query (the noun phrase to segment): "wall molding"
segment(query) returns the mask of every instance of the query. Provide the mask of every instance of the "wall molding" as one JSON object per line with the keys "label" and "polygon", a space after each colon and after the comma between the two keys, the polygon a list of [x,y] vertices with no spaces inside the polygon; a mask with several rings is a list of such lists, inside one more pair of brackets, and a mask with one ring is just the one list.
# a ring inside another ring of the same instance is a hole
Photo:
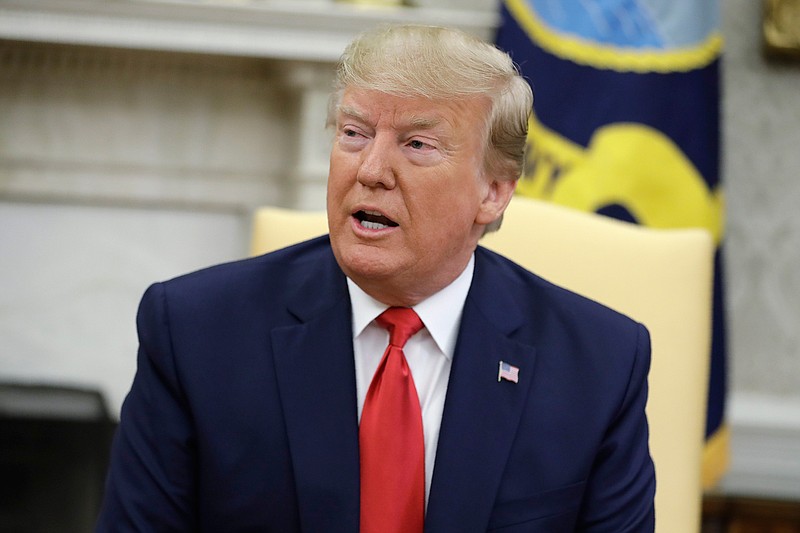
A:
{"label": "wall molding", "polygon": [[[298,145],[321,141],[309,134],[301,135],[292,118],[294,109],[303,107],[303,96],[317,84],[327,91],[331,69],[300,62],[281,62],[266,59],[0,40],[0,114],[5,118],[0,128],[0,200],[9,201],[152,207],[247,213],[259,205],[289,203],[297,187],[317,187],[315,182],[324,181],[326,169],[303,173],[305,180],[296,182],[292,151]],[[323,130],[324,115],[312,117],[316,130]],[[310,78],[306,87],[297,86],[304,78]],[[316,76],[301,75],[310,69]]]}
{"label": "wall molding", "polygon": [[19,40],[115,47],[262,57],[289,60],[334,62],[355,35],[367,28],[384,22],[437,24],[457,27],[489,40],[499,21],[499,14],[493,11],[470,11],[421,7],[371,8],[324,0],[279,0],[267,2],[240,0],[4,0],[0,8],[0,38]]}
{"label": "wall molding", "polygon": [[800,397],[787,398],[748,393],[734,393],[730,399],[728,417],[732,432],[732,459],[730,467],[719,488],[723,492],[734,494],[800,499]]}
{"label": "wall molding", "polygon": [[262,205],[278,202],[287,194],[280,181],[271,180],[258,173],[226,172],[201,168],[160,167],[132,164],[63,161],[46,161],[0,158],[0,200],[85,205],[156,207],[167,209],[187,209],[222,212],[247,213]]}

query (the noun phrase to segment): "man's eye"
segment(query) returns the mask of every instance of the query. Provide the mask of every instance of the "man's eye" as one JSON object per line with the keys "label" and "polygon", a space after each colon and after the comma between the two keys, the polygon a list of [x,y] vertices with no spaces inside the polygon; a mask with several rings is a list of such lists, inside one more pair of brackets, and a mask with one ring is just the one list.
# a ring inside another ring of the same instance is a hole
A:
{"label": "man's eye", "polygon": [[344,135],[350,137],[354,137],[358,135],[358,134],[355,130],[349,129],[344,129],[343,131]]}
{"label": "man's eye", "polygon": [[426,143],[423,142],[419,140],[411,140],[408,144],[411,148],[416,149],[421,149],[427,147]]}

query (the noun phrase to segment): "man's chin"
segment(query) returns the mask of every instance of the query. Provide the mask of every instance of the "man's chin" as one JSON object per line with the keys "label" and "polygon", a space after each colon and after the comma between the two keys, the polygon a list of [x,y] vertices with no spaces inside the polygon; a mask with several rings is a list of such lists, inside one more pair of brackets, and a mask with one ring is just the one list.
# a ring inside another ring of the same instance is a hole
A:
{"label": "man's chin", "polygon": [[365,281],[374,281],[390,279],[398,270],[387,262],[385,257],[380,256],[384,254],[374,253],[349,253],[346,251],[340,256],[336,255],[340,266],[347,276],[356,281],[362,279]]}

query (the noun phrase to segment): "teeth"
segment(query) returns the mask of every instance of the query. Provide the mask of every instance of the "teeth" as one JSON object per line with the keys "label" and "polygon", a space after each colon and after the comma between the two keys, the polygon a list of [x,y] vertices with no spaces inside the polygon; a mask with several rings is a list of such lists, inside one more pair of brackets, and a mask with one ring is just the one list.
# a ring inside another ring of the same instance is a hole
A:
{"label": "teeth", "polygon": [[378,216],[383,216],[383,214],[382,213],[378,211],[374,211],[364,210],[363,212],[369,215]]}
{"label": "teeth", "polygon": [[366,221],[361,221],[360,223],[364,228],[375,230],[387,228],[390,226],[379,223],[368,221],[364,220]]}

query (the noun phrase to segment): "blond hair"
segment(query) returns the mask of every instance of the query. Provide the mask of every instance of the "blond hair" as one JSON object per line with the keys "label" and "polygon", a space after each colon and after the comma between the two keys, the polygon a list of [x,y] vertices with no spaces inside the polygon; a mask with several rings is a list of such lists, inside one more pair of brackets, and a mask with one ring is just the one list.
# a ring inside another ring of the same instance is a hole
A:
{"label": "blond hair", "polygon": [[385,26],[362,34],[348,46],[341,57],[329,105],[327,122],[329,126],[335,124],[336,114],[345,88],[350,87],[379,91],[393,95],[437,99],[467,98],[485,95],[491,100],[491,110],[486,119],[486,148],[484,170],[496,179],[511,180],[519,178],[523,169],[528,122],[532,107],[533,96],[530,87],[521,76],[509,56],[494,46],[460,30],[432,26],[402,25],[398,26]]}

